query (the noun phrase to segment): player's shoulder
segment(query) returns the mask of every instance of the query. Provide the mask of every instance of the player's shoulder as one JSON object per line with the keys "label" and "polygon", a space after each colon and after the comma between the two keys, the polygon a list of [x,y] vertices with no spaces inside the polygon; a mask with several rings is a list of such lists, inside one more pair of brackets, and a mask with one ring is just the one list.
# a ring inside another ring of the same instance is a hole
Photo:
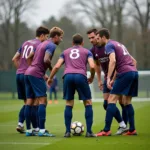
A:
{"label": "player's shoulder", "polygon": [[97,47],[93,45],[89,50],[92,52],[94,52],[96,48]]}
{"label": "player's shoulder", "polygon": [[115,47],[117,41],[111,40],[110,39],[106,45],[105,44],[105,49],[109,48],[112,47],[110,48]]}
{"label": "player's shoulder", "polygon": [[26,41],[24,41],[23,45],[33,45],[33,46],[41,43],[40,40],[36,39],[30,39]]}
{"label": "player's shoulder", "polygon": [[81,50],[86,51],[84,52],[90,51],[90,50],[84,47],[81,47]]}
{"label": "player's shoulder", "polygon": [[46,47],[55,48],[56,48],[56,44],[49,40],[46,40],[44,43]]}

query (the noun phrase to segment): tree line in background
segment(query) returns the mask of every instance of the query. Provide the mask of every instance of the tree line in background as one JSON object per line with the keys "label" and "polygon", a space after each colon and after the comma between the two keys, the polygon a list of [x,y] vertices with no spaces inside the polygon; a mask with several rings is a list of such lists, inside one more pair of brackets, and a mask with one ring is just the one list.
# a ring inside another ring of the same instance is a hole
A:
{"label": "tree line in background", "polygon": [[[61,11],[61,15],[60,19],[56,19],[56,18],[52,16],[47,20],[43,21],[42,24],[50,29],[50,28],[54,26],[58,26],[62,28],[65,33],[63,41],[60,45],[56,52],[54,56],[53,63],[55,63],[61,52],[72,45],[71,36],[77,32],[82,34],[84,38],[85,47],[90,48],[91,46],[87,38],[86,31],[90,28],[96,27],[98,30],[102,27],[108,28],[111,33],[111,38],[119,41],[126,45],[129,51],[137,60],[139,69],[150,69],[150,51],[149,53],[150,47],[150,0],[92,0],[71,0],[71,4],[69,0],[64,7],[63,11]],[[33,0],[0,0],[0,63],[0,70],[8,70],[13,69],[11,59],[17,50],[25,40],[31,39],[35,37],[35,29],[29,28],[26,22],[22,22],[22,16],[33,9],[33,4]]]}

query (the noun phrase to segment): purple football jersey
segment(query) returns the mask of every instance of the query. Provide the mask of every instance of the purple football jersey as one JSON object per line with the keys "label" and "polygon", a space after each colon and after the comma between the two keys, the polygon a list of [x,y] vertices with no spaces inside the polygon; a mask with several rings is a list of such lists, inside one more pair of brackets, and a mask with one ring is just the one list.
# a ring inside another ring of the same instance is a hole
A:
{"label": "purple football jersey", "polygon": [[23,44],[18,51],[21,55],[20,58],[19,66],[16,73],[19,74],[24,74],[28,67],[27,61],[26,60],[28,56],[31,52],[36,50],[37,46],[42,42],[38,39],[31,39],[33,40],[29,40],[23,43]]}
{"label": "purple football jersey", "polygon": [[72,47],[67,49],[62,53],[60,57],[64,59],[64,63],[65,67],[64,71],[64,75],[69,73],[73,73],[84,74],[82,75],[86,76],[87,68],[88,58],[90,57],[94,58],[93,57],[92,53],[88,50],[80,46],[74,46]]}
{"label": "purple football jersey", "polygon": [[107,55],[108,53],[108,55],[113,52],[115,53],[116,57],[116,69],[117,73],[123,73],[133,71],[137,71],[136,67],[134,65],[131,57],[129,53],[124,45],[116,41],[110,40],[109,41],[105,46],[105,51]]}
{"label": "purple football jersey", "polygon": [[103,46],[100,47],[94,46],[89,50],[92,52],[94,59],[95,60],[99,60],[100,62],[101,67],[104,73],[106,79],[108,71],[109,59],[108,55],[105,53],[105,47]]}
{"label": "purple football jersey", "polygon": [[51,59],[53,56],[54,52],[56,48],[56,46],[50,39],[48,40],[47,40],[38,45],[38,46],[35,52],[33,60],[31,64],[28,68],[25,73],[27,75],[31,75],[39,78],[43,78],[48,67],[44,62],[44,57],[46,52],[50,54],[52,56]]}

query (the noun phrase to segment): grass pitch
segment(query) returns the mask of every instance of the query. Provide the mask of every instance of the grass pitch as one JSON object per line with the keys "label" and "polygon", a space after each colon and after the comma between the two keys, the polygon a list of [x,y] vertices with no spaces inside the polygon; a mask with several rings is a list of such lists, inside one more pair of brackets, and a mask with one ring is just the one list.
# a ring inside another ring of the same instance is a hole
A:
{"label": "grass pitch", "polygon": [[[79,137],[74,137],[67,139],[63,137],[65,129],[64,124],[64,119],[63,114],[65,103],[63,100],[59,100],[59,104],[52,104],[47,106],[47,114],[46,127],[48,130],[56,135],[56,137],[27,137],[23,134],[17,133],[15,129],[17,124],[18,117],[18,113],[22,105],[22,101],[14,100],[0,100],[0,150],[60,150],[81,150],[79,149],[88,150],[94,150],[98,149],[105,150],[146,150],[150,149],[150,102],[135,102],[133,103],[135,110],[135,116],[136,128],[139,136],[117,136],[105,137],[89,138],[85,138],[84,135]],[[103,109],[102,103],[93,103],[94,116],[93,131],[95,133],[104,128],[104,122],[105,112]],[[84,109],[83,104],[76,100],[75,102],[75,106],[73,110],[73,117],[72,121],[81,121],[85,125],[84,113]],[[112,128],[111,129],[113,134],[115,133],[118,127],[117,121],[113,120]]]}

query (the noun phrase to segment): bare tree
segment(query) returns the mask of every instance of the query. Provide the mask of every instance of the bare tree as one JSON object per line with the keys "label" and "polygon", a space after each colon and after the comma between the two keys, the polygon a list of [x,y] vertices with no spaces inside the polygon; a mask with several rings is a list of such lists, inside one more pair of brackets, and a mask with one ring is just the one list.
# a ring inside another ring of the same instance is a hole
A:
{"label": "bare tree", "polygon": [[144,61],[144,67],[146,70],[149,66],[149,54],[148,45],[149,43],[148,38],[149,34],[148,29],[149,31],[150,15],[150,0],[139,1],[137,0],[131,0],[130,2],[132,6],[132,10],[134,7],[135,13],[132,14],[132,17],[137,20],[140,26],[141,30],[141,35],[143,42],[142,46],[143,48],[143,53],[145,58]]}
{"label": "bare tree", "polygon": [[19,39],[22,34],[21,32],[20,34],[20,30],[19,26],[21,22],[21,18],[24,14],[25,12],[31,9],[33,9],[33,0],[13,0],[14,2],[14,27],[12,31],[13,31],[13,35],[15,40],[14,41],[14,50],[17,50],[19,45]]}
{"label": "bare tree", "polygon": [[[0,46],[2,51],[6,50],[8,53],[1,52],[2,55],[3,53],[3,58],[7,57],[6,60],[8,59],[11,59],[12,56],[19,47],[19,42],[22,35],[20,27],[22,21],[21,17],[22,18],[25,13],[30,12],[29,10],[33,9],[34,4],[33,2],[35,1],[31,0],[1,0],[0,3],[0,29],[3,36],[0,36]],[[10,63],[11,60],[7,61],[5,61],[5,63],[4,64],[8,66],[9,65],[6,63]],[[3,68],[7,68],[9,67],[5,67]]]}
{"label": "bare tree", "polygon": [[123,33],[123,20],[124,14],[123,16],[123,11],[125,7],[125,5],[127,2],[127,0],[113,0],[113,4],[114,8],[115,12],[114,10],[115,14],[113,15],[115,15],[115,19],[117,24],[117,39],[118,41],[122,41]]}
{"label": "bare tree", "polygon": [[[96,24],[102,27],[106,27],[110,29],[108,30],[112,30],[114,21],[114,17],[113,12],[108,11],[108,9],[113,11],[113,7],[110,1],[108,0],[107,1],[101,0],[93,0],[95,1],[87,0],[74,0],[73,3],[74,4],[70,7],[69,3],[66,4],[67,10],[65,10],[69,12],[67,12],[67,16],[71,14],[73,16],[77,15],[76,14],[80,16],[82,13],[82,18],[80,19],[84,20],[84,18],[87,18],[89,23],[93,26],[97,25]],[[85,21],[84,24],[86,24]],[[69,8],[68,6],[69,4]],[[88,22],[87,24],[89,24]]]}
{"label": "bare tree", "polygon": [[6,54],[7,53],[4,53],[5,48],[8,52],[10,52],[10,30],[11,22],[13,14],[13,0],[1,0],[0,7],[0,16],[1,30],[1,34],[2,32],[3,36],[1,36],[0,40],[0,44],[2,48],[0,49],[2,50],[1,53],[1,64],[6,66],[3,67],[6,68],[8,64],[6,63],[7,62],[3,63],[3,60],[6,60],[6,58],[9,53]]}
{"label": "bare tree", "polygon": [[107,28],[109,29],[111,33],[114,32],[114,26],[116,25],[117,36],[117,40],[122,41],[122,31],[123,19],[124,15],[123,12],[125,8],[126,2],[129,0],[93,0],[95,1],[87,0],[74,0],[73,5],[70,6],[69,3],[66,5],[67,9],[68,10],[67,15],[72,13],[72,16],[73,18],[75,14],[84,14],[84,18],[88,18],[89,20],[92,24],[92,26],[96,26],[96,25]]}

